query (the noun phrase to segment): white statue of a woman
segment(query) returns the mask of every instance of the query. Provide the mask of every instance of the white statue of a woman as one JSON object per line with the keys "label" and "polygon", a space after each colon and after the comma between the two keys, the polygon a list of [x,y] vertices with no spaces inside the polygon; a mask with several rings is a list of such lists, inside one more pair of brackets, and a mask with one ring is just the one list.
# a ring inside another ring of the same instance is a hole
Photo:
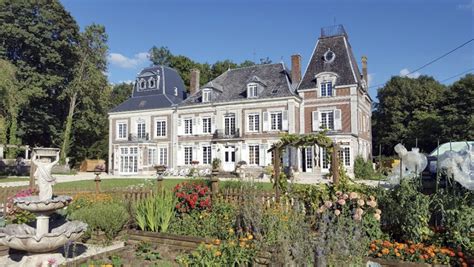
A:
{"label": "white statue of a woman", "polygon": [[36,170],[33,176],[36,178],[39,189],[39,200],[42,201],[52,199],[52,184],[54,186],[56,178],[52,177],[51,173],[53,166],[57,164],[59,160],[59,150],[56,154],[56,158],[54,162],[49,162],[48,159],[37,159],[33,158],[33,162],[36,166]]}

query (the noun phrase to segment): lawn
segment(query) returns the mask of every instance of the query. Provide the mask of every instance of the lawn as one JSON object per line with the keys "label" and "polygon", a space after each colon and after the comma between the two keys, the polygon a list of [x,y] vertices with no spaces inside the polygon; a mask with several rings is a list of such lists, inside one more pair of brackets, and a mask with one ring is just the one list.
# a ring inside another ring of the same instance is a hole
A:
{"label": "lawn", "polygon": [[[148,178],[149,179],[141,178],[126,178],[122,179],[104,179],[100,182],[100,186],[101,190],[121,189],[125,188],[129,186],[150,183],[154,186],[157,180]],[[80,181],[66,182],[59,183],[54,186],[53,190],[63,190],[86,191],[95,190],[95,182],[92,180],[84,180]],[[164,179],[163,183],[165,188],[171,189],[172,188],[179,183],[190,180],[182,179]],[[272,183],[261,182],[262,190],[268,191],[272,189]],[[220,181],[220,187],[225,186],[226,183],[234,183],[236,182]]]}
{"label": "lawn", "polygon": [[29,180],[29,178],[23,177],[25,178],[17,177],[11,177],[13,178],[5,177],[0,177],[0,183],[15,182],[28,182]]}

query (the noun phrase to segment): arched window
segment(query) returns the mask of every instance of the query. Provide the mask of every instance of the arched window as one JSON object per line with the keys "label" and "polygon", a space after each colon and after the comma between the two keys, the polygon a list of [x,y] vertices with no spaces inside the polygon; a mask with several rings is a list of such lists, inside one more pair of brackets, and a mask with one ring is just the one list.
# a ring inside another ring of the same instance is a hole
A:
{"label": "arched window", "polygon": [[153,77],[149,79],[148,82],[148,87],[151,88],[155,88],[156,81],[155,83],[155,77],[154,79]]}

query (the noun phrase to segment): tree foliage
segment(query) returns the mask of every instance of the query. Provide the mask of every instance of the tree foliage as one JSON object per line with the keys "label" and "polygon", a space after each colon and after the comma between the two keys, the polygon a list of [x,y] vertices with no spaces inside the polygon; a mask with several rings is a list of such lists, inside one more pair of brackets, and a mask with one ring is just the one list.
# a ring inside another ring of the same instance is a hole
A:
{"label": "tree foliage", "polygon": [[400,141],[409,147],[415,147],[417,141],[422,152],[430,152],[436,147],[438,138],[441,143],[451,141],[473,140],[474,134],[474,120],[473,116],[474,96],[474,79],[472,73],[447,88],[431,77],[424,76],[414,79],[403,77],[393,77],[383,88],[379,89],[377,97],[379,102],[375,104],[375,109],[373,113],[373,126],[374,150],[376,155],[380,144],[382,148],[382,154],[387,155],[392,155],[394,146]]}

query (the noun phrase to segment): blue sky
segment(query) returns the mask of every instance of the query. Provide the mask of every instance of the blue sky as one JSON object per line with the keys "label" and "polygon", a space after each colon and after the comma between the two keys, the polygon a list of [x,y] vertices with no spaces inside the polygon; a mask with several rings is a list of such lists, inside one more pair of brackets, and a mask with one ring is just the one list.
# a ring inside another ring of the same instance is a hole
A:
{"label": "blue sky", "polygon": [[[349,41],[360,64],[360,57],[365,54],[368,58],[368,67],[371,86],[385,82],[392,76],[402,74],[415,69],[448,51],[473,38],[474,0],[433,0],[429,1],[415,0],[380,0],[274,1],[245,0],[241,1],[193,0],[158,1],[92,0],[62,0],[63,4],[83,29],[87,24],[96,23],[105,25],[109,38],[109,80],[113,83],[133,80],[139,70],[148,65],[147,52],[153,45],[166,46],[175,54],[182,54],[196,61],[213,63],[218,60],[230,59],[237,62],[268,57],[275,62],[284,61],[289,67],[290,55],[297,53],[302,56],[304,71],[322,27],[342,23],[349,35]],[[474,41],[446,57],[412,75],[426,74],[441,80],[474,68]],[[375,99],[376,87],[370,87],[370,94]],[[449,85],[460,77],[443,82]]]}

